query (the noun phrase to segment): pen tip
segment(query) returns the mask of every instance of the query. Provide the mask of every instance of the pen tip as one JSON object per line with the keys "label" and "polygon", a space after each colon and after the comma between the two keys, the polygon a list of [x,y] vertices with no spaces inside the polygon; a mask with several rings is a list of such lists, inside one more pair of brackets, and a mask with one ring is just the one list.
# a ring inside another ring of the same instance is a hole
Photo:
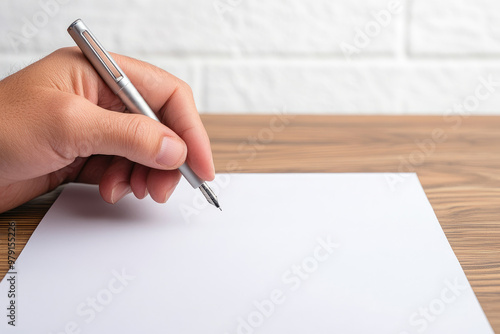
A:
{"label": "pen tip", "polygon": [[204,182],[199,187],[199,188],[209,203],[213,205],[221,211],[223,211],[222,210],[217,199],[217,197],[213,192],[211,188]]}

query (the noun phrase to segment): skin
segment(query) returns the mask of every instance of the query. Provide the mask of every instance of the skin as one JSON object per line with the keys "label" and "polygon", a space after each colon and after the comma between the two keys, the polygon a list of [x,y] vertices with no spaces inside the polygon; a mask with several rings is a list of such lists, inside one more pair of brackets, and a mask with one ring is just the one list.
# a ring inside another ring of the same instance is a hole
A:
{"label": "skin", "polygon": [[115,203],[132,191],[140,200],[149,194],[157,202],[165,203],[174,190],[181,176],[177,169],[186,160],[191,167],[202,179],[210,181],[214,179],[214,169],[209,139],[198,114],[190,87],[178,78],[154,66],[137,60],[114,54],[114,58],[162,122],[155,121],[145,116],[126,113],[122,102],[106,85],[77,48],[67,48],[58,50],[45,58],[0,81],[0,183],[0,212],[6,211],[69,182],[98,184],[102,198],[109,203]]}

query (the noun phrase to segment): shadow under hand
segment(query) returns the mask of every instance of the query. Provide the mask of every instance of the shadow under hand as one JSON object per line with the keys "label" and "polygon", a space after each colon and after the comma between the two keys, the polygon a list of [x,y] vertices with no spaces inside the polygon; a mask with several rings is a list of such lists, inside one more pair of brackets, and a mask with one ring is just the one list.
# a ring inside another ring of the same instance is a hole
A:
{"label": "shadow under hand", "polygon": [[97,186],[83,185],[73,185],[63,190],[64,201],[59,208],[61,214],[65,216],[74,217],[78,219],[83,219],[90,224],[103,221],[124,224],[132,224],[147,221],[149,214],[147,209],[140,201],[129,195],[124,198],[117,204],[110,204],[104,201],[99,194]]}

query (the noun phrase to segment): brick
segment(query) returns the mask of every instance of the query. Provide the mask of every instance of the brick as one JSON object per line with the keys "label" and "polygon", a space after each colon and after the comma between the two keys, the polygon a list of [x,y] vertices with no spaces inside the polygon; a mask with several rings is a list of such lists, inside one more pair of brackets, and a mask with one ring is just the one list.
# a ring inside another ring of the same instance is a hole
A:
{"label": "brick", "polygon": [[[188,1],[122,0],[118,11],[116,2],[103,0],[0,0],[0,76],[5,76],[60,47],[75,45],[65,30],[72,21],[80,17],[86,21],[107,49],[151,62],[179,77],[192,86],[196,102],[202,112],[253,113],[272,112],[277,109],[294,113],[399,114],[440,114],[473,94],[480,77],[500,77],[499,67],[492,58],[500,53],[500,3],[492,0],[400,0],[409,5],[408,11],[392,16],[387,25],[375,36],[369,38],[368,44],[352,62],[346,62],[339,44],[344,43],[355,44],[358,28],[362,29],[375,20],[374,14],[388,8],[389,0],[354,0],[350,1],[310,0],[265,1],[261,0],[192,0]],[[40,20],[47,11],[51,19],[40,23],[32,35],[14,48],[6,34],[20,33],[24,25]],[[476,114],[500,114],[500,100],[496,92],[472,111]],[[408,47],[410,58],[400,58],[405,42]],[[406,33],[404,24],[407,14],[409,18]]]}
{"label": "brick", "polygon": [[[0,21],[4,24],[0,39],[0,52],[48,52],[59,47],[72,44],[65,30],[72,21],[81,16],[100,38],[102,43],[110,50],[137,55],[145,53],[186,55],[191,54],[258,55],[273,54],[342,55],[339,44],[343,42],[352,43],[356,35],[356,28],[364,28],[367,23],[374,20],[373,13],[387,8],[389,0],[360,0],[342,1],[318,0],[306,2],[302,0],[274,1],[224,0],[180,0],[164,2],[153,0],[121,0],[117,11],[117,2],[97,0],[64,0],[67,4],[49,7],[40,5],[63,0],[27,0],[22,1],[2,0],[6,9],[0,13]],[[375,53],[392,54],[395,47],[397,25],[392,23],[381,29],[380,34],[370,39],[369,45],[361,51],[366,54]],[[13,49],[6,32],[21,34],[23,27],[34,23],[39,22],[32,35]],[[50,20],[43,22],[44,8],[52,8]]]}
{"label": "brick", "polygon": [[458,56],[500,54],[500,2],[493,0],[477,0],[473,1],[463,0],[418,0],[411,2],[411,17],[409,31],[409,46],[411,54],[416,56],[423,55],[453,55]]}
{"label": "brick", "polygon": [[[250,64],[238,63],[231,65],[217,64],[209,65],[204,69],[205,81],[202,86],[206,89],[200,110],[210,113],[264,113],[279,110],[295,113],[368,114],[442,114],[457,103],[462,103],[469,95],[473,95],[481,77],[486,78],[490,75],[500,82],[500,65],[464,64],[419,63],[411,65],[374,62],[365,63],[354,63],[348,66],[341,62],[335,64],[323,63],[298,64],[278,62],[271,64]],[[485,114],[498,113],[500,104],[500,86],[493,93],[470,113],[477,114]]]}

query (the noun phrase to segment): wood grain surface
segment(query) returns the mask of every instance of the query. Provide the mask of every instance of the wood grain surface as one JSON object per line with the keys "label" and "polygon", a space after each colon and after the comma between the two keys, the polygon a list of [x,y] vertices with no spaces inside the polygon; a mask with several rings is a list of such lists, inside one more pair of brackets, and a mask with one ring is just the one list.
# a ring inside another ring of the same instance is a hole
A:
{"label": "wood grain surface", "polygon": [[[500,334],[500,117],[382,116],[299,116],[275,114],[254,116],[204,115],[203,120],[211,138],[217,172],[394,172],[389,180],[396,187],[403,181],[399,172],[416,172],[444,231],[474,290],[493,328]],[[7,272],[7,226],[10,221],[15,221],[17,226],[16,251],[18,255],[41,219],[59,193],[61,189],[0,215],[0,278]]]}

